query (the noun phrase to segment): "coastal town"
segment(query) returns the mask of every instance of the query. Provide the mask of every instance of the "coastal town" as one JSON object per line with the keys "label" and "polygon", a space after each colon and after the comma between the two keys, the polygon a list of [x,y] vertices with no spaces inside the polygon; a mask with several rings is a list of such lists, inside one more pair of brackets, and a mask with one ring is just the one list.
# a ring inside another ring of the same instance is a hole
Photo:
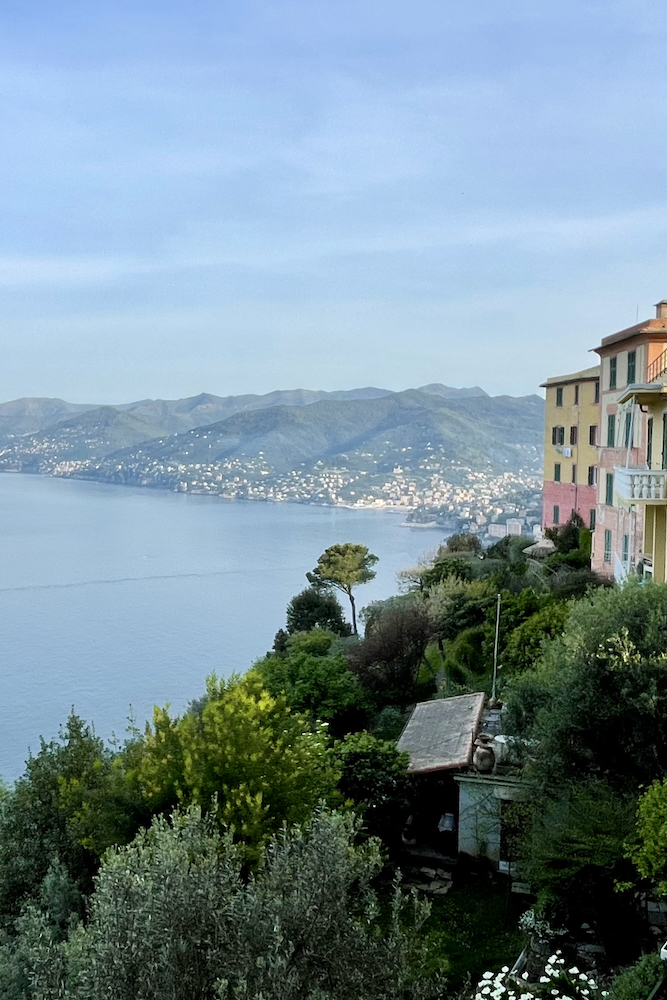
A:
{"label": "coastal town", "polygon": [[[397,509],[406,511],[406,524],[416,527],[436,527],[451,531],[465,530],[493,540],[509,534],[531,534],[535,525],[540,525],[542,505],[542,479],[537,457],[531,468],[500,472],[488,468],[481,470],[447,460],[444,454],[434,453],[427,462],[397,464],[388,472],[377,472],[372,455],[364,456],[368,468],[328,467],[321,461],[308,468],[304,466],[285,472],[275,472],[261,453],[253,460],[228,459],[209,464],[165,464],[157,461],[118,465],[113,481],[218,497],[224,500],[240,499],[273,502],[292,502],[371,509]],[[88,478],[92,473],[91,463],[68,460],[54,463],[50,471],[55,476]],[[359,457],[355,456],[354,465],[359,465]]]}

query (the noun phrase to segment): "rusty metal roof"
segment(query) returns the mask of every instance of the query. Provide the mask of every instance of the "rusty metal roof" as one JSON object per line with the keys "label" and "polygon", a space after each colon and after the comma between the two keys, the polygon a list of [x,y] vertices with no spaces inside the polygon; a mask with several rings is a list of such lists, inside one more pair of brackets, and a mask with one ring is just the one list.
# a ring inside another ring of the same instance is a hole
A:
{"label": "rusty metal roof", "polygon": [[398,749],[407,752],[410,758],[408,769],[409,773],[424,773],[441,770],[460,768],[468,766],[472,759],[473,743],[478,730],[485,702],[485,693],[477,693],[430,701],[417,704],[398,742]]}

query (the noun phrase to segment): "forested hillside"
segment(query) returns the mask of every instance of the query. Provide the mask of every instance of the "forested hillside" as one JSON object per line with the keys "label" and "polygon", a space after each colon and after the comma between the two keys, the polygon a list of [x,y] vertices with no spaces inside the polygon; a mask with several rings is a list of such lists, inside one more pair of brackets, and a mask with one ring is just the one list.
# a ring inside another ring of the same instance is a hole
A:
{"label": "forested hillside", "polygon": [[[327,399],[339,400],[371,399],[390,394],[390,390],[370,387],[347,390],[321,391],[301,389],[276,391],[262,395],[250,394],[222,397],[207,393],[175,400],[147,399],[113,405],[113,409],[132,414],[152,424],[155,428],[155,435],[176,433],[222,420],[238,412],[281,405],[300,406]],[[75,414],[99,408],[99,403],[72,403],[56,398],[44,398],[32,397],[0,403],[0,441],[6,438],[39,432]],[[445,398],[462,398],[487,395],[480,387],[456,388],[434,383],[418,390]]]}
{"label": "forested hillside", "polygon": [[542,436],[543,402],[537,395],[520,399],[475,395],[451,398],[415,390],[368,399],[322,400],[303,406],[274,406],[236,413],[226,419],[171,436],[160,436],[172,420],[148,407],[120,411],[109,406],[91,410],[34,434],[22,435],[0,448],[0,470],[68,473],[103,480],[164,485],[177,483],[184,470],[196,466],[214,467],[229,461],[245,466],[260,462],[258,472],[280,473],[321,463],[383,473],[390,472],[397,463],[413,468],[437,454],[454,463],[511,471],[535,464]]}

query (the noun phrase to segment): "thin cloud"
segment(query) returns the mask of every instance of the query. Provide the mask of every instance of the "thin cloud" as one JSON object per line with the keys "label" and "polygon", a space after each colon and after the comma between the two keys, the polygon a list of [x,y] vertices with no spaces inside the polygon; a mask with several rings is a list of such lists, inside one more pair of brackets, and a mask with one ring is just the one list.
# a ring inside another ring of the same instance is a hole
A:
{"label": "thin cloud", "polygon": [[586,217],[564,218],[538,215],[522,218],[443,220],[439,226],[388,228],[383,232],[350,234],[337,232],[328,237],[317,233],[288,235],[277,245],[259,234],[253,239],[240,240],[233,246],[216,246],[207,232],[200,242],[189,237],[190,246],[180,248],[174,239],[170,253],[147,257],[12,257],[7,255],[0,257],[0,287],[114,283],[134,276],[239,267],[259,271],[276,268],[308,269],[309,263],[341,257],[369,257],[481,246],[521,246],[535,253],[552,254],[556,251],[592,249],[644,237],[649,230],[653,241],[667,234],[667,202],[639,210]]}

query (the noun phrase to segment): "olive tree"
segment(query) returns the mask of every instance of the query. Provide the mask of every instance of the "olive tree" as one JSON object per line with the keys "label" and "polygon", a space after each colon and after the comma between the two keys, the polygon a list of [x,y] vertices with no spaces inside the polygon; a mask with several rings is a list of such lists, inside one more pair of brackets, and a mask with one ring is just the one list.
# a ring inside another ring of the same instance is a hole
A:
{"label": "olive tree", "polygon": [[358,825],[351,815],[318,810],[307,824],[279,832],[269,843],[259,870],[244,879],[238,848],[195,808],[167,819],[158,818],[127,847],[111,850],[102,863],[86,927],[80,925],[63,945],[55,942],[38,911],[30,913],[23,952],[28,958],[32,1000],[196,1000],[241,1000],[410,1000],[434,994],[434,985],[422,972],[426,958],[418,931],[429,910],[426,904],[411,903],[396,887],[388,915],[380,916],[372,881],[382,866],[377,842],[354,845]]}

